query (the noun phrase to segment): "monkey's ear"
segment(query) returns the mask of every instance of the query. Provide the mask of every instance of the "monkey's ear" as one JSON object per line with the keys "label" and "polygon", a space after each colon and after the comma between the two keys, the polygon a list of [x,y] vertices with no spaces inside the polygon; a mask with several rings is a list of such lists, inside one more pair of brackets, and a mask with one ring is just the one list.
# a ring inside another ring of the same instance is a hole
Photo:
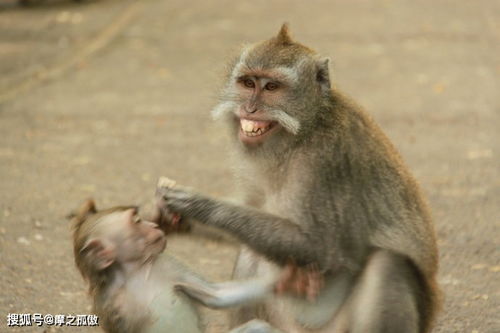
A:
{"label": "monkey's ear", "polygon": [[319,84],[324,92],[328,92],[331,90],[331,86],[329,74],[329,63],[330,59],[328,58],[322,58],[316,61],[317,65],[316,79]]}
{"label": "monkey's ear", "polygon": [[77,216],[79,219],[86,219],[91,215],[97,213],[96,205],[95,204],[94,200],[90,198],[85,201],[80,207],[78,211]]}
{"label": "monkey's ear", "polygon": [[66,217],[67,219],[77,218],[77,220],[83,220],[85,219],[90,215],[97,213],[97,211],[96,206],[94,200],[90,198],[91,199],[87,199],[84,203],[82,203],[78,209],[69,213]]}
{"label": "monkey's ear", "polygon": [[90,198],[85,201],[81,208],[82,209],[88,214],[93,214],[97,213],[95,202],[92,198]]}
{"label": "monkey's ear", "polygon": [[100,271],[105,269],[111,265],[115,261],[116,255],[114,247],[110,244],[106,244],[106,243],[99,239],[89,239],[85,244],[80,251],[80,254],[86,258],[91,266]]}
{"label": "monkey's ear", "polygon": [[289,45],[293,43],[292,39],[289,32],[289,26],[287,22],[283,23],[278,34],[276,38],[278,42],[284,45]]}

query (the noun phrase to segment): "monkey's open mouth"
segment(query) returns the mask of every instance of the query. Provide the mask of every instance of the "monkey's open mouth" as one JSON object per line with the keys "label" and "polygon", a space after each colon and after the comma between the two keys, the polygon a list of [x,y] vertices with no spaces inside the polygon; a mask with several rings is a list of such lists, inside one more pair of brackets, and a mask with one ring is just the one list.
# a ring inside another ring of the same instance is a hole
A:
{"label": "monkey's open mouth", "polygon": [[263,135],[268,133],[271,129],[275,128],[276,122],[272,121],[257,120],[253,120],[241,118],[240,121],[241,130],[240,132],[242,141],[247,142],[253,142],[260,139],[259,137],[263,136]]}

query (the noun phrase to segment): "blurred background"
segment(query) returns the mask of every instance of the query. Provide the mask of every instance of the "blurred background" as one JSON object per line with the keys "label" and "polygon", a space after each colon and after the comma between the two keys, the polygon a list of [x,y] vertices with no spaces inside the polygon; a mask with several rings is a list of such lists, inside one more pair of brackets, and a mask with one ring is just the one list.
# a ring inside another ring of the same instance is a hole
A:
{"label": "blurred background", "polygon": [[[226,133],[209,119],[209,111],[215,103],[226,61],[244,42],[255,42],[276,34],[283,21],[288,21],[295,38],[333,59],[331,73],[336,86],[364,106],[397,146],[426,193],[434,215],[439,240],[441,263],[439,281],[446,298],[434,332],[500,333],[500,154],[500,61],[500,5],[499,1],[321,0],[262,1],[98,0],[32,0],[28,1],[0,0],[0,331],[45,332],[99,331],[91,328],[6,328],[7,313],[90,314],[85,285],[74,267],[68,221],[64,217],[87,197],[94,197],[100,207],[121,204],[143,204],[152,199],[158,176],[166,175],[201,192],[220,197],[231,194],[232,182],[225,152]],[[229,278],[236,251],[235,245],[180,236],[170,241],[167,250],[217,282]],[[226,329],[225,312],[207,311],[209,332],[220,332]]]}

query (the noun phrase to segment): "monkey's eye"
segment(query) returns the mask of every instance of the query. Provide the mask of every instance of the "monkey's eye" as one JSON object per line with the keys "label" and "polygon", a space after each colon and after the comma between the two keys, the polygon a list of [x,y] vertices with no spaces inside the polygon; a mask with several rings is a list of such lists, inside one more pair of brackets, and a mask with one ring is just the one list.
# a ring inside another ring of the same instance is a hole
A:
{"label": "monkey's eye", "polygon": [[255,88],[255,84],[254,81],[248,78],[242,80],[243,85],[248,88]]}
{"label": "monkey's eye", "polygon": [[279,84],[274,82],[269,82],[265,85],[264,89],[269,91],[273,91],[279,88]]}
{"label": "monkey's eye", "polygon": [[140,223],[142,221],[140,217],[136,215],[135,217],[134,215],[133,222],[136,223]]}

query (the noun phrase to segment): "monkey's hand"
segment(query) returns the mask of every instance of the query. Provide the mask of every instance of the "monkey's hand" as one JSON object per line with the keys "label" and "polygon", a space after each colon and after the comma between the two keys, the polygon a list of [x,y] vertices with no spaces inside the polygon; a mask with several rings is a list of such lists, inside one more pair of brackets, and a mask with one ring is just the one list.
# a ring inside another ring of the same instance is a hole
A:
{"label": "monkey's hand", "polygon": [[147,219],[152,222],[157,223],[162,231],[166,234],[178,232],[186,232],[190,231],[190,225],[187,221],[183,220],[179,214],[172,212],[165,208],[161,207],[161,203],[157,201],[153,212],[149,214]]}
{"label": "monkey's hand", "polygon": [[160,225],[160,228],[166,233],[188,231],[190,230],[190,225],[187,223],[181,223],[182,221],[181,215],[176,211],[169,209],[165,204],[163,198],[162,192],[169,189],[173,189],[176,185],[175,181],[172,180],[166,177],[161,177],[158,182],[156,195],[157,199],[157,203],[156,208],[154,219],[153,221]]}
{"label": "monkey's hand", "polygon": [[170,214],[174,213],[179,215],[183,218],[200,218],[204,211],[208,210],[210,199],[204,197],[196,193],[185,187],[177,186],[173,187],[168,187],[162,186],[157,188],[156,196],[157,198],[157,203],[160,210],[166,214]]}
{"label": "monkey's hand", "polygon": [[277,294],[290,293],[300,296],[305,296],[311,303],[315,300],[324,284],[324,280],[323,276],[319,271],[316,265],[309,265],[305,267],[300,267],[290,261],[286,266],[282,274],[275,287],[275,291]]}

